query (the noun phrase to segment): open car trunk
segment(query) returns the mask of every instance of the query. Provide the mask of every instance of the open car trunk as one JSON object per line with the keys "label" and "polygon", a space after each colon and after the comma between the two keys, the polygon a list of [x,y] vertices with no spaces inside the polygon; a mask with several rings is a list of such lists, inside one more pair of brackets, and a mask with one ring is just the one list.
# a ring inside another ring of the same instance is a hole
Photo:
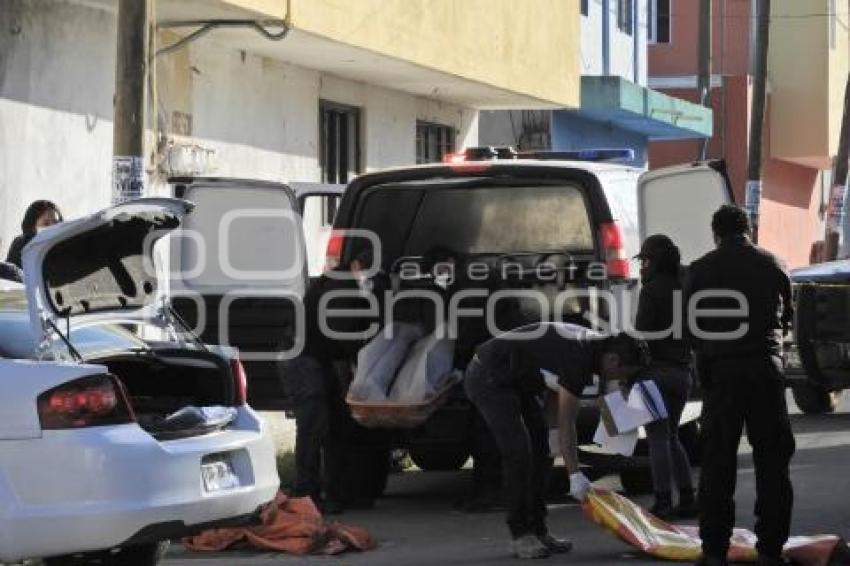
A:
{"label": "open car trunk", "polygon": [[131,406],[141,427],[158,439],[164,440],[202,435],[226,428],[235,417],[234,403],[236,396],[231,370],[223,359],[213,353],[179,350],[160,350],[153,353],[134,354],[129,353],[93,360],[106,366],[123,384]]}

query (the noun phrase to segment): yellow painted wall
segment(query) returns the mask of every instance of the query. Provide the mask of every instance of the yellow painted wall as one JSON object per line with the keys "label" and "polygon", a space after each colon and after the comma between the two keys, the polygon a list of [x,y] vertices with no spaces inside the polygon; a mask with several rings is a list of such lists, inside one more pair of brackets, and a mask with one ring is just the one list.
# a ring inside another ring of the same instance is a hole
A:
{"label": "yellow painted wall", "polygon": [[829,51],[829,92],[828,97],[830,111],[828,121],[829,127],[830,155],[836,155],[838,147],[841,122],[843,114],[845,88],[850,70],[850,30],[850,16],[847,11],[848,7],[846,0],[836,0],[836,6],[837,20],[836,24],[837,38],[836,48]]}
{"label": "yellow painted wall", "polygon": [[221,0],[225,3],[236,7],[267,16],[270,19],[282,19],[286,17],[287,4],[287,0]]}
{"label": "yellow painted wall", "polygon": [[771,155],[776,158],[791,161],[818,168],[829,168],[838,143],[838,132],[842,116],[844,87],[848,71],[848,19],[845,1],[837,1],[836,44],[834,50],[829,47],[829,0],[773,0],[769,50],[769,69],[771,137]]}
{"label": "yellow painted wall", "polygon": [[[577,107],[580,102],[580,51],[579,0],[289,0],[291,4],[291,23],[295,29],[511,91],[522,93],[567,107]],[[230,0],[247,3],[252,0]]]}

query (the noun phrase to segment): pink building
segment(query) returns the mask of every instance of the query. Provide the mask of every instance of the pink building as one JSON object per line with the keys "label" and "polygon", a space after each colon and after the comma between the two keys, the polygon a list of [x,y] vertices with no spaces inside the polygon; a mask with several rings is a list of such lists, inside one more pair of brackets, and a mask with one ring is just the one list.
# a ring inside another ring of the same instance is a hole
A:
{"label": "pink building", "polygon": [[[842,9],[836,9],[836,0],[774,0],[772,5],[767,107],[763,151],[763,188],[759,242],[795,267],[811,263],[818,242],[824,238],[824,207],[831,183],[831,163],[836,152],[848,58],[847,1],[841,1]],[[707,156],[726,160],[737,203],[743,204],[746,183],[752,85],[752,65],[755,28],[755,0],[713,0],[713,46],[711,102],[714,112],[714,133]],[[680,98],[697,102],[698,42],[698,2],[694,0],[651,0],[650,35],[655,41],[649,48],[649,86]],[[651,168],[694,160],[700,151],[698,141],[652,142],[649,154]]]}

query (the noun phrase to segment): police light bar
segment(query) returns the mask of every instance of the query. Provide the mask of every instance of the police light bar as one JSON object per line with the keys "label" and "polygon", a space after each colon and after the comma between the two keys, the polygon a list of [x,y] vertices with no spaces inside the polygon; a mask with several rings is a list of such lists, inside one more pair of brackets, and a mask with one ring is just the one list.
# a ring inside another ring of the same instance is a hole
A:
{"label": "police light bar", "polygon": [[634,161],[635,157],[635,151],[630,148],[610,148],[608,149],[593,149],[569,151],[538,151],[520,152],[517,156],[521,159],[560,160],[587,161],[596,162],[625,161]]}
{"label": "police light bar", "polygon": [[472,161],[488,161],[510,159],[562,160],[598,162],[627,162],[635,160],[635,151],[630,148],[591,149],[570,151],[529,151],[517,152],[514,148],[507,146],[502,147],[483,146],[479,147],[470,147],[458,152],[445,154],[442,161],[447,164],[460,164]]}
{"label": "police light bar", "polygon": [[492,146],[468,147],[459,152],[444,154],[443,162],[449,164],[456,164],[471,161],[487,161],[499,159],[515,159],[517,155],[516,150],[509,146],[492,147]]}

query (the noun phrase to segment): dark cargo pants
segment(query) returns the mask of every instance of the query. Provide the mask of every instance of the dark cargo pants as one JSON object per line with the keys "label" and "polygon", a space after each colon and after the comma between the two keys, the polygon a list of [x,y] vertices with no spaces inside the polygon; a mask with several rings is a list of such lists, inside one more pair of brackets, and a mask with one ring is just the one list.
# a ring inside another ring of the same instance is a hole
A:
{"label": "dark cargo pants", "polygon": [[755,506],[757,545],[760,554],[770,557],[778,557],[789,535],[793,498],[789,469],[790,460],[795,450],[795,443],[787,410],[784,381],[779,357],[766,355],[710,362],[704,377],[703,434],[704,450],[699,492],[700,509],[700,531],[705,555],[726,556],[735,516],[734,494],[737,474],[737,456],[742,430],[745,425],[749,442],[753,448],[757,494]]}
{"label": "dark cargo pants", "polygon": [[547,534],[545,493],[552,462],[549,455],[548,426],[540,400],[522,392],[517,388],[497,381],[490,370],[474,359],[467,368],[465,379],[465,389],[468,397],[480,412],[493,434],[502,459],[502,474],[507,500],[507,523],[512,536],[516,538],[529,534],[542,535]]}
{"label": "dark cargo pants", "polygon": [[339,501],[340,473],[345,464],[343,444],[345,437],[347,410],[341,392],[338,378],[331,363],[323,363],[311,356],[303,355],[286,362],[284,368],[287,388],[292,394],[296,424],[295,463],[295,492],[299,495],[308,495],[318,501],[324,488],[326,498]]}

